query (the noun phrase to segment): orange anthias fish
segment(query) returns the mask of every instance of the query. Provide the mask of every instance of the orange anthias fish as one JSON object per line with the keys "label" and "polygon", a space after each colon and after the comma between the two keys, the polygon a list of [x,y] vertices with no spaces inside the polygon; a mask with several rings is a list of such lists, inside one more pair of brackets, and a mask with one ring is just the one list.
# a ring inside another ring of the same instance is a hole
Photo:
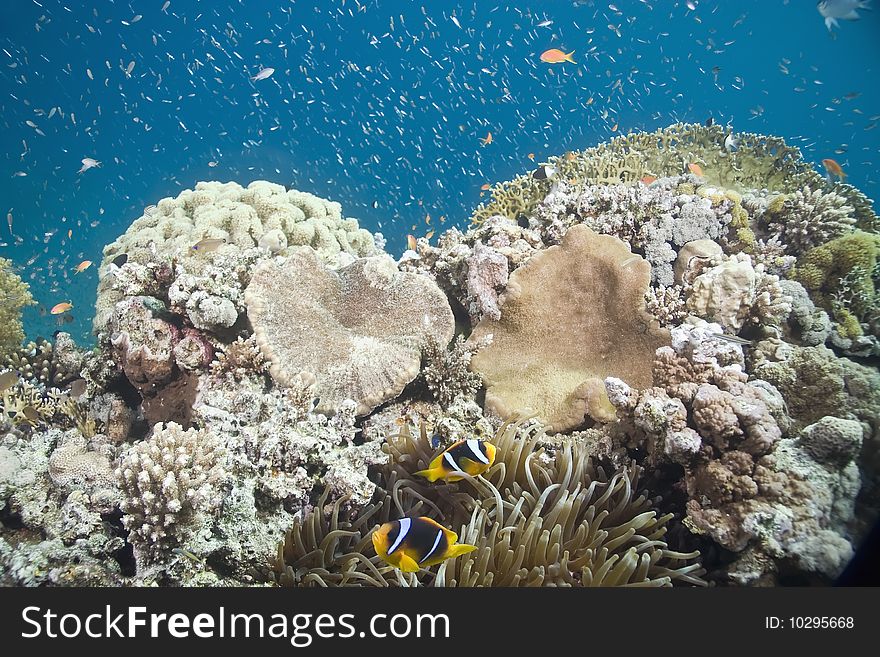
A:
{"label": "orange anthias fish", "polygon": [[543,62],[552,64],[565,62],[576,63],[572,58],[574,51],[567,53],[555,48],[544,51],[540,56],[540,60]]}
{"label": "orange anthias fish", "polygon": [[487,191],[491,188],[490,184],[486,183],[485,183],[480,187],[481,191]]}
{"label": "orange anthias fish", "polygon": [[657,180],[657,176],[647,175],[640,179],[641,182],[646,185],[650,185],[651,184]]}
{"label": "orange anthias fish", "polygon": [[695,163],[688,163],[688,169],[695,175],[701,177],[705,175],[701,166]]}
{"label": "orange anthias fish", "polygon": [[77,274],[81,273],[89,268],[93,263],[89,260],[85,260],[75,267],[75,273]]}
{"label": "orange anthias fish", "polygon": [[533,153],[529,153],[527,156],[529,160],[534,161],[535,157],[535,154]]}
{"label": "orange anthias fish", "polygon": [[67,312],[73,308],[73,304],[69,302],[62,302],[55,305],[49,312],[53,315],[58,315]]}
{"label": "orange anthias fish", "polygon": [[413,235],[409,234],[407,236],[407,245],[408,249],[415,251],[417,248],[417,240]]}
{"label": "orange anthias fish", "polygon": [[845,179],[847,175],[843,170],[839,163],[832,159],[828,158],[821,161],[829,177],[834,176],[841,180]]}
{"label": "orange anthias fish", "polygon": [[486,137],[484,138],[480,138],[480,141],[483,146],[485,146],[492,143],[493,141],[493,137],[491,132],[488,132]]}

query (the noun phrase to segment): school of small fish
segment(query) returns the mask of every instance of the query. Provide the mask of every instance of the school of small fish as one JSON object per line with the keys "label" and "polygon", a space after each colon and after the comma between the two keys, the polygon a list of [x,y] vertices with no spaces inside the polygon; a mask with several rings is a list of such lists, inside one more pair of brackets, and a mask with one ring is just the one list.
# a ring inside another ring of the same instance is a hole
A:
{"label": "school of small fish", "polygon": [[[869,0],[765,3],[635,0],[629,3],[583,0],[562,3],[392,3],[385,0],[339,0],[304,14],[288,2],[253,12],[242,4],[165,2],[132,6],[111,0],[98,4],[27,3],[13,13],[0,49],[2,122],[6,139],[2,194],[6,198],[7,220],[0,233],[0,256],[10,258],[37,295],[36,332],[46,334],[61,322],[72,322],[81,340],[90,341],[88,312],[76,317],[68,310],[52,318],[60,300],[91,308],[102,248],[138,216],[150,200],[174,195],[201,180],[272,180],[342,202],[346,212],[402,250],[443,231],[447,222],[463,225],[473,207],[491,196],[494,183],[524,171],[549,180],[556,172],[541,160],[566,148],[572,153],[613,136],[683,120],[729,126],[723,149],[732,153],[740,147],[733,129],[783,135],[834,181],[853,181],[875,198],[880,190],[876,161],[880,146],[880,87],[872,77],[870,32],[878,18]],[[207,237],[190,247],[206,254],[222,248],[223,243]],[[682,171],[703,177],[703,162],[682,162]],[[856,71],[842,76],[842,63]]]}

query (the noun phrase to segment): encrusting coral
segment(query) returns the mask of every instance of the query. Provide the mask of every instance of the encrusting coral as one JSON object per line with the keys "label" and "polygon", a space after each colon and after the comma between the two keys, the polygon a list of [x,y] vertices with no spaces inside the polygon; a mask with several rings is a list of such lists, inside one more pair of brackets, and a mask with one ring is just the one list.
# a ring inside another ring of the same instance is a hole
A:
{"label": "encrusting coral", "polygon": [[555,431],[565,431],[584,424],[588,417],[604,422],[614,417],[601,381],[613,373],[639,387],[650,384],[650,359],[656,348],[668,342],[668,333],[659,327],[645,308],[645,294],[649,286],[650,268],[645,260],[633,254],[620,239],[598,234],[581,224],[568,230],[561,244],[542,251],[513,273],[508,284],[500,321],[485,317],[475,328],[470,338],[472,343],[492,334],[492,343],[474,355],[470,368],[482,376],[487,387],[486,408],[503,419],[518,409],[531,409]]}
{"label": "encrusting coral", "polygon": [[343,399],[354,399],[357,403],[357,415],[364,415],[380,404],[396,397],[419,372],[422,347],[430,337],[445,346],[453,336],[454,317],[444,294],[426,277],[398,271],[394,261],[386,256],[360,259],[338,270],[327,269],[312,248],[302,248],[295,251],[281,264],[268,260],[257,266],[246,292],[249,318],[262,353],[269,363],[272,376],[279,385],[286,386],[303,371],[316,377],[320,412],[333,412]]}
{"label": "encrusting coral", "polygon": [[848,337],[857,337],[863,333],[862,322],[879,313],[875,279],[878,275],[878,255],[880,251],[880,235],[856,230],[809,250],[799,260],[790,277],[803,284],[816,304],[831,313],[839,324],[841,334]]}

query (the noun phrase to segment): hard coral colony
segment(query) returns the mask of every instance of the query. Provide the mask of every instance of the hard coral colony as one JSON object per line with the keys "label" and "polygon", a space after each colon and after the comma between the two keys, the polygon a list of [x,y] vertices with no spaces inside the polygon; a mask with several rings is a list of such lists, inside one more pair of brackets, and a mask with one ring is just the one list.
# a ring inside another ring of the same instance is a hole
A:
{"label": "hard coral colony", "polygon": [[337,203],[271,183],[203,183],[152,206],[103,252],[94,325],[99,346],[83,353],[66,334],[22,346],[20,308],[31,302],[28,287],[0,260],[5,333],[0,338],[0,505],[0,583],[17,585],[576,586],[757,585],[835,581],[876,516],[880,477],[880,374],[871,359],[880,355],[879,225],[868,200],[851,185],[826,180],[779,138],[680,123],[654,133],[624,135],[582,152],[549,159],[539,171],[495,186],[467,229],[448,229],[434,245],[422,238],[397,261]]}

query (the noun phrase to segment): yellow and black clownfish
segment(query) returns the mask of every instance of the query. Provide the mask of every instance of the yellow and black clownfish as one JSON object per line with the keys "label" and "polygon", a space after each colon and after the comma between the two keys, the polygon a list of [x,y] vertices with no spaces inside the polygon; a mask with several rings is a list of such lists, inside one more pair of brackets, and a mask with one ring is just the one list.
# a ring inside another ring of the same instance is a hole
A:
{"label": "yellow and black clownfish", "polygon": [[373,546],[378,556],[386,562],[404,572],[415,572],[443,561],[475,550],[476,546],[465,544],[457,544],[458,537],[456,533],[442,526],[432,519],[424,517],[404,518],[386,523],[376,529],[372,535]]}
{"label": "yellow and black clownfish", "polygon": [[428,468],[414,473],[427,479],[432,482],[443,479],[449,482],[454,482],[466,478],[462,475],[478,476],[489,469],[494,462],[496,450],[495,446],[490,443],[474,439],[466,439],[455,443],[432,460]]}

